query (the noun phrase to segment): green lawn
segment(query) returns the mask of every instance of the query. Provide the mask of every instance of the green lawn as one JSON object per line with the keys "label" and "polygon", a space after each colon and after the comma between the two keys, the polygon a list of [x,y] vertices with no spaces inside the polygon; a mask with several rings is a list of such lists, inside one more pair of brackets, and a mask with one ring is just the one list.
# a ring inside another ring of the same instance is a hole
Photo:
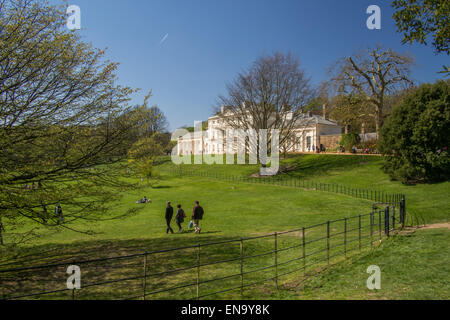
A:
{"label": "green lawn", "polygon": [[[383,158],[375,156],[329,155],[312,154],[308,155],[292,155],[285,159],[281,158],[280,168],[288,168],[288,171],[280,176],[286,179],[290,178],[320,183],[338,184],[352,188],[358,188],[391,193],[400,193],[406,195],[407,202],[408,224],[415,225],[445,221],[449,221],[450,213],[450,203],[447,199],[450,195],[450,181],[432,184],[405,185],[397,181],[393,181],[382,170]],[[182,165],[186,169],[205,172],[243,176],[247,176],[258,171],[258,166],[254,165]],[[175,167],[168,161],[161,167],[165,169]]]}
{"label": "green lawn", "polygon": [[[302,282],[294,281],[286,283],[281,291],[277,292],[273,289],[270,293],[261,288],[252,290],[249,295],[270,299],[401,299],[450,299],[450,284],[449,280],[450,268],[450,249],[448,245],[450,238],[450,229],[420,230],[410,233],[404,233],[384,241],[382,245],[375,250],[344,262],[339,263],[313,276]],[[381,275],[381,290],[369,290],[365,284],[369,276],[366,272],[369,265],[376,265],[380,267]]]}
{"label": "green lawn", "polygon": [[[229,240],[291,230],[335,219],[365,214],[371,211],[372,201],[359,199],[346,195],[288,186],[235,182],[212,178],[166,174],[174,166],[168,160],[157,168],[163,179],[153,187],[142,184],[138,189],[124,196],[120,205],[115,206],[112,213],[119,214],[131,207],[143,207],[136,215],[121,219],[100,221],[96,223],[76,221],[70,228],[93,231],[92,235],[64,229],[56,230],[38,229],[39,238],[15,248],[8,247],[0,249],[0,268],[108,257],[218,241]],[[280,166],[287,171],[280,178],[341,184],[353,188],[364,188],[406,194],[408,223],[413,224],[425,222],[449,221],[450,207],[448,200],[450,182],[430,185],[405,186],[390,180],[381,170],[381,157],[371,157],[319,155],[307,155],[284,158]],[[205,218],[202,222],[203,233],[197,236],[191,232],[171,235],[165,235],[164,207],[168,199],[174,204],[181,203],[189,217],[194,200],[199,200],[205,211]],[[142,272],[142,256],[124,261],[107,264],[100,263],[86,267],[83,277],[89,283],[125,277]],[[147,266],[149,272],[161,272],[170,269],[196,265],[196,249],[190,249],[179,253],[166,253],[153,256]],[[107,288],[95,287],[80,294],[79,298],[118,298],[132,295],[142,286],[142,280],[131,283],[121,283]],[[258,167],[253,165],[210,165],[193,166],[183,165],[184,170],[247,177],[258,171]],[[202,249],[202,263],[239,257],[239,242]],[[149,280],[148,290],[193,282],[196,270],[188,270],[175,275]],[[202,281],[238,272],[239,266],[235,263],[202,268]],[[245,255],[255,255],[273,249],[273,238],[268,238],[247,242],[244,249]],[[58,268],[40,289],[45,290],[63,285],[61,279],[66,277],[64,270]],[[240,279],[229,279],[229,283],[205,283],[202,287],[203,294],[225,287],[234,287]],[[285,248],[298,244],[301,238],[297,232],[279,238],[279,248]],[[266,256],[246,261],[246,270],[273,263],[273,256]],[[154,298],[192,298],[194,293],[191,287],[176,293],[158,295]],[[293,298],[299,296],[286,289],[276,293],[262,285],[261,290],[268,293],[268,297]],[[273,270],[269,269],[258,274],[249,275],[245,280],[249,283],[256,280],[273,276]],[[280,253],[279,261],[288,261],[300,253],[293,250]],[[333,298],[318,292],[305,290],[301,297],[310,298],[318,297]],[[326,230],[310,230],[307,239],[321,238]],[[246,298],[263,297],[258,288],[254,289],[249,288]],[[280,274],[301,266],[297,261],[280,269]],[[295,283],[299,275],[295,273],[282,278],[285,283]],[[152,200],[152,204],[140,205],[134,203],[145,195]],[[343,224],[334,224],[331,232],[342,232]],[[311,245],[310,251],[324,246],[322,241]],[[229,298],[240,298],[239,294],[232,292]],[[24,223],[23,229],[31,228],[28,223]],[[41,277],[48,277],[48,272],[43,272]],[[384,252],[383,246],[375,252]],[[363,252],[369,247],[366,241]],[[336,237],[335,241],[342,241],[341,237]],[[228,295],[209,297],[222,298]],[[341,252],[336,261],[343,257]],[[315,271],[314,266],[307,271]]]}

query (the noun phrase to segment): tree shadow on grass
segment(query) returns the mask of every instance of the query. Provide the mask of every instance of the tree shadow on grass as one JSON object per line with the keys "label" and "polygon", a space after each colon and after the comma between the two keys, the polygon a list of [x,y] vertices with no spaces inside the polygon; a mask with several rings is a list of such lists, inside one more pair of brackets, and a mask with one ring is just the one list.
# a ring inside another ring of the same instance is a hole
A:
{"label": "tree shadow on grass", "polygon": [[[235,243],[210,245],[199,248],[196,244],[237,240],[236,238],[212,236],[221,231],[209,231],[204,235],[188,235],[184,240],[182,235],[175,237],[168,235],[150,239],[111,240],[76,242],[72,244],[56,244],[44,245],[25,249],[0,261],[0,286],[2,290],[0,297],[11,298],[23,295],[61,290],[41,297],[45,299],[66,299],[67,266],[72,265],[79,265],[82,275],[82,283],[83,289],[77,295],[79,299],[110,299],[130,297],[142,291],[142,276],[145,265],[147,274],[152,277],[148,280],[147,291],[157,291],[163,288],[170,288],[185,283],[195,282],[196,268],[200,252],[202,264],[231,259],[239,258],[239,244]],[[210,269],[203,267],[202,271],[204,276],[223,276],[230,268],[216,268]],[[4,271],[8,269],[30,267],[33,266],[47,266],[33,269]],[[187,270],[184,273],[175,270]],[[189,290],[186,295],[193,295]],[[173,248],[184,248],[177,250]]]}
{"label": "tree shadow on grass", "polygon": [[153,186],[152,189],[169,189],[174,187],[172,186],[161,185],[159,186]]}

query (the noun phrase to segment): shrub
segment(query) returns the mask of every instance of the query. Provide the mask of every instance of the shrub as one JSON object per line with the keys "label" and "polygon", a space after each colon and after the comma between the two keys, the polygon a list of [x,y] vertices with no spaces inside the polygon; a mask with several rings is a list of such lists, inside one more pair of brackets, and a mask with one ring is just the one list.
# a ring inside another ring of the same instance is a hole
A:
{"label": "shrub", "polygon": [[360,145],[359,144],[361,140],[359,135],[354,133],[351,133],[347,134],[343,134],[340,141],[340,146],[344,146],[346,150],[352,150],[350,149],[354,146]]}
{"label": "shrub", "polygon": [[422,181],[435,181],[448,180],[450,176],[450,161],[449,157],[450,135],[450,98],[449,81],[439,81],[434,84],[426,84],[409,94],[394,108],[392,113],[385,123],[380,133],[380,151],[386,156],[385,160],[384,169],[392,178],[403,182]]}

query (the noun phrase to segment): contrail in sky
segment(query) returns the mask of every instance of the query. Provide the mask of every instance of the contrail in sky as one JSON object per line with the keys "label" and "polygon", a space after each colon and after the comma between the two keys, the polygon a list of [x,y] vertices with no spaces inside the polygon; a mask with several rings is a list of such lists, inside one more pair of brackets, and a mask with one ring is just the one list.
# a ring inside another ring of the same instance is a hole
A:
{"label": "contrail in sky", "polygon": [[161,40],[159,44],[161,45],[168,37],[170,35],[168,34],[169,33],[165,34],[163,38]]}

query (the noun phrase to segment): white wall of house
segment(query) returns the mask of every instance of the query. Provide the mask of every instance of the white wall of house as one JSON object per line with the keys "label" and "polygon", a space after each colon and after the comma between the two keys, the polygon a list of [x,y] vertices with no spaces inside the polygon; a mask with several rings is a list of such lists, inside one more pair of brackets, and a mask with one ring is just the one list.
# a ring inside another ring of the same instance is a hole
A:
{"label": "white wall of house", "polygon": [[[197,155],[202,153],[205,154],[226,154],[226,131],[232,128],[224,122],[218,115],[208,118],[208,131],[201,133],[190,133],[178,139],[178,154],[181,155],[193,154]],[[337,124],[330,123],[327,121],[319,121],[318,123],[295,129],[294,141],[289,149],[290,152],[314,152],[316,146],[320,146],[320,136],[325,135],[340,134],[343,128]],[[237,142],[233,141],[232,151],[237,152]],[[329,123],[320,123],[322,122],[327,122]]]}

